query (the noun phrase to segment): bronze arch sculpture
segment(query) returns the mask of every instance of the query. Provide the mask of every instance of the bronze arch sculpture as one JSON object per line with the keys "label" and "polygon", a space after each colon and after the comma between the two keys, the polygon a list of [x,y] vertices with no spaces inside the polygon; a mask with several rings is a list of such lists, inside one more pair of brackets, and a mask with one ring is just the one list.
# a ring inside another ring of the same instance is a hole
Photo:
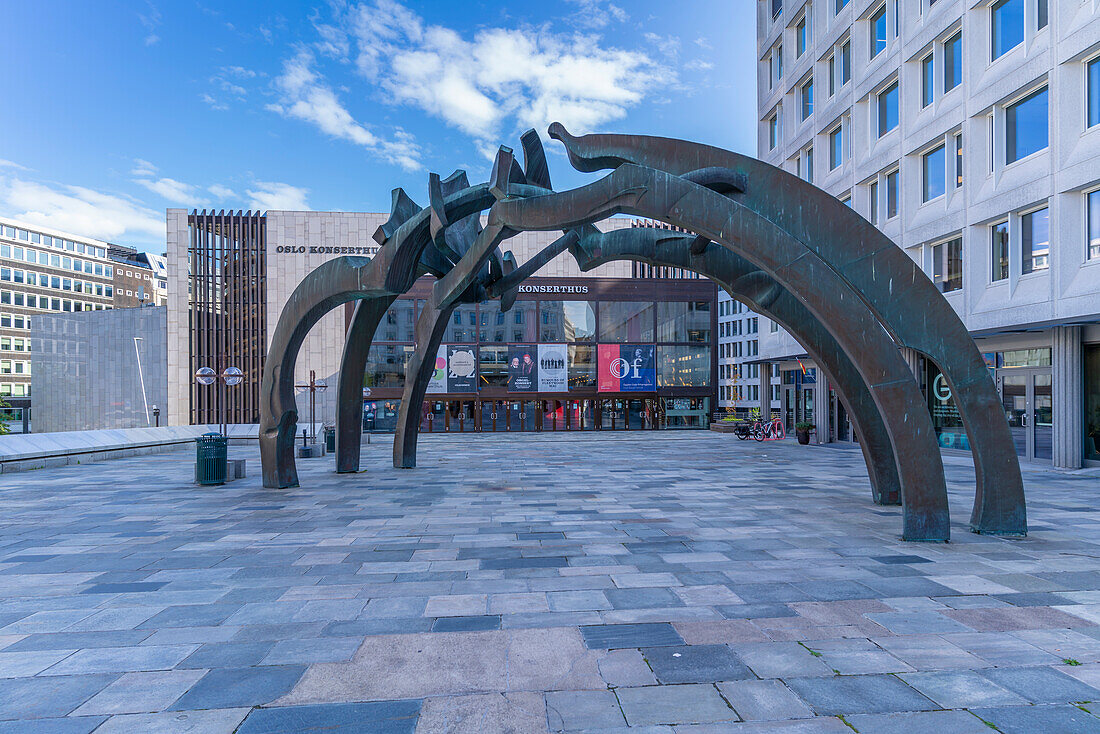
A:
{"label": "bronze arch sculpture", "polygon": [[[713,279],[737,299],[782,324],[812,354],[841,395],[861,435],[875,502],[903,504],[903,539],[947,541],[950,532],[942,464],[932,424],[922,396],[897,347],[910,346],[935,362],[950,383],[974,451],[977,482],[971,528],[978,533],[1026,534],[1026,513],[1019,467],[996,392],[970,335],[935,287],[899,248],[841,202],[790,174],[739,154],[684,141],[625,135],[572,136],[556,123],[549,134],[565,143],[572,165],[582,171],[614,169],[600,181],[568,191],[554,193],[540,140],[533,130],[521,137],[526,165],[520,166],[508,148],[500,148],[490,183],[470,187],[460,171],[442,183],[434,174],[429,181],[430,206],[421,209],[399,189],[394,192],[391,218],[374,235],[382,246],[373,260],[345,256],[325,263],[304,279],[288,302],[274,333],[263,378],[260,435],[265,487],[297,486],[292,447],[296,417],[293,394],[293,365],[301,340],[321,315],[342,302],[358,300],[342,358],[337,421],[337,472],[358,471],[362,377],[373,333],[388,306],[423,273],[438,278],[416,324],[416,346],[406,370],[405,391],[394,447],[394,466],[414,467],[419,411],[430,373],[423,356],[434,355],[449,315],[458,304],[500,297],[505,311],[513,304],[518,283],[567,249],[585,270],[615,259],[633,259],[691,269]],[[562,230],[563,236],[519,269],[497,246],[526,230]],[[692,235],[642,228],[602,234],[592,224],[620,212],[674,224]],[[483,230],[478,215],[487,209],[488,218]]]}

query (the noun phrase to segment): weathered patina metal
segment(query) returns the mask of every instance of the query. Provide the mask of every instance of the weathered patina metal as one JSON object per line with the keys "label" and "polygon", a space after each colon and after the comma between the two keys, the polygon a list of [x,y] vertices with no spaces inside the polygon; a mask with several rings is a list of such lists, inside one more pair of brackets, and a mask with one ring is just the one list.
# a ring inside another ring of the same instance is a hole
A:
{"label": "weathered patina metal", "polygon": [[[394,449],[394,466],[413,467],[422,405],[434,356],[455,306],[500,297],[502,310],[510,309],[519,283],[566,249],[585,270],[613,260],[630,259],[693,270],[715,280],[734,297],[784,326],[813,356],[840,395],[860,436],[876,503],[903,503],[903,537],[912,540],[945,540],[950,538],[946,491],[936,437],[923,397],[898,349],[899,344],[922,352],[940,367],[953,391],[974,450],[978,481],[971,527],[978,532],[1025,534],[1026,516],[1018,465],[997,395],[970,336],[943,297],[911,260],[871,225],[832,196],[779,169],[735,153],[684,141],[640,136],[604,135],[573,137],[556,123],[549,134],[565,143],[571,161],[580,171],[613,170],[605,178],[572,190],[553,193],[542,144],[532,130],[521,138],[525,161],[521,168],[509,148],[500,148],[489,183],[470,187],[461,171],[444,180],[429,177],[429,206],[421,210],[402,190],[395,190],[391,219],[375,234],[382,247],[373,261],[339,257],[311,273],[293,294],[275,331],[264,376],[261,439],[265,486],[297,485],[291,446],[296,419],[290,375],[300,342],[322,313],[342,302],[359,299],[343,355],[338,406],[337,470],[358,470],[362,376],[373,333],[389,304],[422,273],[438,278],[416,323],[416,348],[408,365]],[[521,267],[498,247],[511,236],[527,230],[562,230],[563,236]],[[602,234],[592,224],[620,212],[667,222],[691,235],[641,227]],[[483,230],[478,215],[489,213]]]}

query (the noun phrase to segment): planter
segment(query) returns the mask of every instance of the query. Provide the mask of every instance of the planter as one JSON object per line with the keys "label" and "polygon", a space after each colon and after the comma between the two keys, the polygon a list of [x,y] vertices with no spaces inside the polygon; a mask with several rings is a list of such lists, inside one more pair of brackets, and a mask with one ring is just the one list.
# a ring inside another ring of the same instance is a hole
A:
{"label": "planter", "polygon": [[795,432],[798,443],[802,445],[806,445],[809,444],[810,434],[809,430],[796,430]]}

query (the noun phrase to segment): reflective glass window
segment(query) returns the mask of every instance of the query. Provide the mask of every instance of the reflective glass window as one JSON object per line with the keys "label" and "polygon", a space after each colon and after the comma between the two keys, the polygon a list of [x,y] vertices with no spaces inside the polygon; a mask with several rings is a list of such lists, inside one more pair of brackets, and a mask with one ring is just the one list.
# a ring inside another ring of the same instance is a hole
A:
{"label": "reflective glass window", "polygon": [[923,201],[927,202],[945,194],[946,161],[944,144],[923,155]]}
{"label": "reflective glass window", "polygon": [[605,301],[599,304],[599,342],[631,342],[635,341],[648,342],[654,341],[654,324],[655,310],[653,302],[627,302]]}
{"label": "reflective glass window", "polygon": [[1039,210],[1025,214],[1021,218],[1022,272],[1027,273],[1048,268],[1050,247],[1049,236],[1049,208],[1044,208]]}
{"label": "reflective glass window", "polygon": [[1024,35],[1024,0],[998,0],[991,8],[991,25],[992,59],[996,59],[1022,42]]}
{"label": "reflective glass window", "polygon": [[658,387],[705,387],[709,385],[711,367],[709,347],[683,346],[659,346],[657,355],[658,363]]}
{"label": "reflective glass window", "polygon": [[591,301],[539,301],[539,341],[552,342],[591,341],[595,339],[595,323],[596,303]]}
{"label": "reflective glass window", "polygon": [[657,341],[666,342],[710,342],[711,321],[710,302],[706,301],[690,302],[658,302],[657,307]]}
{"label": "reflective glass window", "polygon": [[1012,163],[1047,147],[1048,143],[1048,89],[1044,87],[1020,101],[1008,106],[1006,110],[1006,164]]}

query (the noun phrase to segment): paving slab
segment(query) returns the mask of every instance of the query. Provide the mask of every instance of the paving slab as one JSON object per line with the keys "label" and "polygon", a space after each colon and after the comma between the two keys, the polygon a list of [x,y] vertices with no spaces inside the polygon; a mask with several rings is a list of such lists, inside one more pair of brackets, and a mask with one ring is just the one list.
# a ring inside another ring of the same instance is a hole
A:
{"label": "paving slab", "polygon": [[663,724],[669,725],[733,721],[738,721],[739,717],[727,704],[713,685],[693,684],[618,689],[616,693],[627,722],[630,727]]}
{"label": "paving slab", "polygon": [[819,715],[845,715],[861,713],[883,713],[899,711],[919,711],[939,708],[936,704],[892,675],[865,675],[861,676],[836,676],[829,678],[791,678],[786,681],[787,685]]}
{"label": "paving slab", "polygon": [[678,683],[703,683],[746,679],[755,677],[752,672],[730,648],[724,645],[714,644],[708,645],[669,646],[646,648],[640,651],[661,684]]}
{"label": "paving slab", "polygon": [[741,719],[748,721],[771,721],[810,718],[813,714],[809,707],[780,680],[743,680],[719,683],[718,687],[723,696],[734,709]]}

